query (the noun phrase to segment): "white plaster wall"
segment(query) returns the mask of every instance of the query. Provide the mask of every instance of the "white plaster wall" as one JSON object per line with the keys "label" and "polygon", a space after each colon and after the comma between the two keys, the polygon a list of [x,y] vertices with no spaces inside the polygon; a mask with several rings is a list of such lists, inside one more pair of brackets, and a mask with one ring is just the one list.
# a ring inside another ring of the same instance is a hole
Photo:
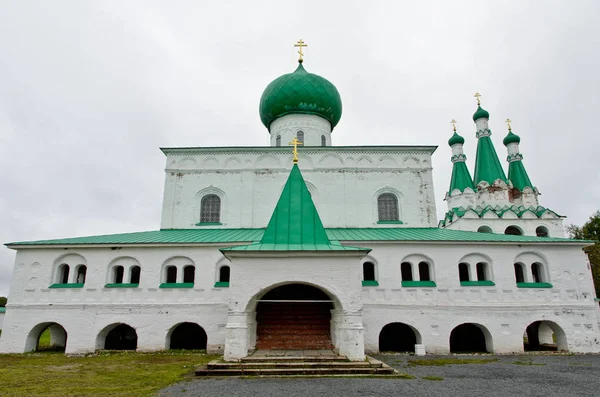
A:
{"label": "white plaster wall", "polygon": [[325,136],[326,140],[326,146],[331,146],[331,125],[328,120],[316,115],[298,114],[289,114],[275,120],[271,123],[270,130],[270,146],[276,146],[276,140],[277,136],[281,136],[281,146],[289,146],[289,144],[297,135],[298,131],[304,131],[304,146],[322,146],[321,136]]}
{"label": "white plaster wall", "polygon": [[[3,326],[4,318],[6,314],[7,313],[3,312],[1,313],[0,314],[0,330],[4,329],[3,328]],[[0,337],[1,339],[1,334]]]}
{"label": "white plaster wall", "polygon": [[[313,194],[313,198],[325,227],[385,227],[391,225],[377,225],[376,193],[389,191],[398,195],[402,222],[404,227],[434,227],[437,223],[431,168],[432,147],[355,147],[347,148],[325,147],[313,147],[301,149],[299,167]],[[196,228],[199,220],[200,200],[203,194],[214,193],[222,197],[221,226],[212,226],[226,228],[243,228],[266,227],[292,166],[292,156],[290,147],[267,147],[263,148],[233,148],[165,149],[167,156],[166,178],[161,228]]]}

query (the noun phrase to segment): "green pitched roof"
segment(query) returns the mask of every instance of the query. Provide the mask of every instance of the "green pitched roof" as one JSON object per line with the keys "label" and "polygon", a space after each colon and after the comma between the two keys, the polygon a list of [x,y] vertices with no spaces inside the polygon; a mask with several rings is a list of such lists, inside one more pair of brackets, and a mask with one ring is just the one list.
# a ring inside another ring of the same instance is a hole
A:
{"label": "green pitched roof", "polygon": [[482,136],[478,138],[478,143],[476,155],[474,178],[474,184],[478,185],[481,181],[485,181],[491,185],[498,179],[508,182],[501,165],[490,136]]}
{"label": "green pitched roof", "polygon": [[509,167],[508,178],[512,183],[514,188],[516,188],[520,191],[523,191],[525,187],[529,187],[534,190],[534,187],[521,160],[517,160],[509,163]]}
{"label": "green pitched roof", "polygon": [[470,188],[475,191],[475,187],[472,180],[470,173],[466,164],[464,161],[458,161],[454,162],[450,185],[448,192],[450,195],[455,189],[459,189],[460,192],[463,192],[466,188]]}
{"label": "green pitched roof", "polygon": [[370,251],[366,248],[348,247],[343,246],[336,241],[331,242],[324,228],[311,196],[297,164],[294,164],[269,222],[260,242],[244,246],[231,247],[223,250],[234,251],[317,251],[323,250],[330,251],[364,250]]}

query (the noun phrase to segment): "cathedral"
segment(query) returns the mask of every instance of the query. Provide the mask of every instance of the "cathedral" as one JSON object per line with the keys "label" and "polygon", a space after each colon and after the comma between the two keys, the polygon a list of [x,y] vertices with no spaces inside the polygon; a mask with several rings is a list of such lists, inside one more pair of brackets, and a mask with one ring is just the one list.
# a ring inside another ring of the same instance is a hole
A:
{"label": "cathedral", "polygon": [[170,349],[202,349],[224,355],[225,360],[238,361],[256,349],[314,350],[331,349],[353,361],[364,360],[366,354],[387,351],[445,354],[459,352],[517,353],[533,350],[600,352],[599,314],[588,260],[582,249],[590,242],[564,238],[563,216],[540,204],[538,189],[528,175],[519,149],[520,137],[510,127],[502,142],[506,149],[506,164],[499,160],[489,124],[491,114],[482,108],[479,93],[473,118],[477,152],[472,174],[462,150],[465,140],[455,129],[448,142],[452,150],[452,176],[444,198],[449,207],[442,220],[437,219],[432,174],[432,158],[437,146],[334,146],[335,129],[342,116],[342,99],[336,87],[328,80],[306,70],[300,41],[297,69],[272,80],[260,98],[259,117],[270,137],[268,146],[238,147],[181,147],[161,149],[166,158],[164,194],[160,230],[5,244],[17,252],[0,343],[0,353],[21,353],[40,349],[40,335],[49,330],[52,346],[73,355],[105,349],[151,351]]}

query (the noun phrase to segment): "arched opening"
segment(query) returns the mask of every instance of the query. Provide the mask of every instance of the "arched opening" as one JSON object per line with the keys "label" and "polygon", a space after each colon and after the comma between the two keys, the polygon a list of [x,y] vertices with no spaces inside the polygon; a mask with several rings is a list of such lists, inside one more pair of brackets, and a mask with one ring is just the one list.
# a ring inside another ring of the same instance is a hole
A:
{"label": "arched opening", "polygon": [[540,283],[545,282],[545,281],[542,264],[536,262],[531,265],[532,277],[532,279],[534,283]]}
{"label": "arched opening", "polygon": [[123,283],[124,271],[124,267],[122,266],[115,266],[113,270],[113,282],[116,284],[121,284]]}
{"label": "arched opening", "polygon": [[419,275],[420,281],[431,281],[429,264],[426,262],[420,262],[418,266],[419,268]]}
{"label": "arched opening", "polygon": [[450,336],[450,351],[453,353],[466,353],[491,352],[491,336],[487,330],[482,326],[471,323],[464,323],[453,329]]}
{"label": "arched opening", "polygon": [[27,338],[25,350],[28,351],[47,351],[64,352],[66,347],[67,337],[67,333],[63,326],[57,323],[42,323],[34,327],[30,332]]}
{"label": "arched opening", "polygon": [[321,146],[326,146],[326,138],[323,134],[321,137]]}
{"label": "arched opening", "polygon": [[76,269],[76,275],[77,273],[76,279],[76,283],[80,284],[84,284],[85,282],[86,275],[87,271],[87,267],[84,265],[79,265]]}
{"label": "arched opening", "polygon": [[133,284],[138,284],[140,283],[141,273],[141,267],[139,266],[134,266],[131,268],[130,283]]}
{"label": "arched opening", "polygon": [[297,134],[297,140],[302,143],[304,143],[304,132],[302,131],[298,131]]}
{"label": "arched opening", "polygon": [[504,234],[509,235],[523,235],[523,232],[518,227],[514,226],[508,226],[505,230]]}
{"label": "arched opening", "polygon": [[183,282],[186,283],[194,283],[195,281],[195,268],[193,265],[189,265],[184,267],[183,272],[184,270]]}
{"label": "arched opening", "polygon": [[196,323],[184,322],[174,327],[171,332],[170,338],[169,349],[206,349],[207,345],[207,335],[204,329]]}
{"label": "arched opening", "polygon": [[477,232],[484,233],[493,233],[493,229],[492,231],[491,227],[487,226],[483,225],[485,226],[480,226],[477,230]]}
{"label": "arched opening", "polygon": [[333,303],[331,299],[324,291],[312,286],[303,284],[288,284],[273,289],[264,294],[258,303],[256,309],[257,335],[256,348],[261,349],[302,349],[307,350],[328,349],[332,348],[330,325]]}
{"label": "arched opening", "polygon": [[58,282],[64,284],[70,283],[69,282],[69,276],[70,268],[68,264],[62,264],[59,269],[59,278]]}
{"label": "arched opening", "polygon": [[406,324],[402,323],[390,323],[383,327],[379,336],[379,352],[415,352],[415,344],[421,343],[420,336],[413,328]]}
{"label": "arched opening", "polygon": [[549,237],[549,233],[548,229],[544,226],[538,226],[536,229],[536,233],[537,237]]}
{"label": "arched opening", "polygon": [[375,266],[373,263],[369,262],[365,262],[364,264],[363,262],[363,281],[374,281],[376,280],[375,273]]}
{"label": "arched opening", "polygon": [[470,281],[469,272],[469,265],[466,263],[459,263],[459,281],[463,282],[467,282]]}
{"label": "arched opening", "polygon": [[276,146],[279,147],[281,146],[281,137],[282,136],[278,135],[276,137]]}
{"label": "arched opening", "polygon": [[379,195],[377,199],[378,211],[378,221],[398,221],[399,219],[398,199],[395,194],[389,193],[384,193]]}
{"label": "arched opening", "polygon": [[524,283],[525,281],[523,266],[521,263],[515,263],[514,266],[515,274],[515,278],[517,283]]}
{"label": "arched opening", "polygon": [[523,336],[525,351],[568,351],[568,347],[566,335],[563,329],[556,323],[549,321],[535,321],[527,327]]}
{"label": "arched opening", "polygon": [[485,281],[489,280],[489,271],[487,263],[481,262],[480,262],[476,264],[477,281]]}
{"label": "arched opening", "polygon": [[412,264],[408,262],[403,262],[401,265],[401,273],[402,281],[413,281],[412,270]]}
{"label": "arched opening", "polygon": [[221,198],[215,194],[208,194],[201,198],[200,223],[220,223]]}
{"label": "arched opening", "polygon": [[104,342],[104,350],[137,350],[137,334],[134,328],[126,324],[119,324],[110,330],[106,335]]}
{"label": "arched opening", "polygon": [[228,266],[222,266],[219,270],[219,282],[230,282],[230,267]]}
{"label": "arched opening", "polygon": [[175,266],[167,266],[165,270],[166,274],[165,275],[165,282],[168,283],[176,283],[177,281],[177,267]]}

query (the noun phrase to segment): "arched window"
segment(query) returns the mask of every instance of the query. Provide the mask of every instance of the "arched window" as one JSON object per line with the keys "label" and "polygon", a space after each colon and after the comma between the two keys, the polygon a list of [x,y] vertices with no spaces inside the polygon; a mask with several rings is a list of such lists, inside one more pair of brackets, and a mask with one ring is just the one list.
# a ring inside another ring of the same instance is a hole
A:
{"label": "arched window", "polygon": [[484,281],[488,280],[487,269],[487,264],[482,262],[480,262],[476,264],[477,279],[477,281]]}
{"label": "arched window", "polygon": [[326,138],[323,134],[321,137],[321,146],[326,146]]}
{"label": "arched window", "polygon": [[166,270],[166,277],[165,282],[168,283],[176,283],[177,281],[177,267],[175,266],[167,266],[165,272]]}
{"label": "arched window", "polygon": [[220,222],[221,198],[215,194],[206,194],[201,200],[200,223],[216,223]]}
{"label": "arched window", "polygon": [[509,235],[521,235],[523,234],[521,230],[518,227],[514,226],[508,226],[505,230],[504,234]]}
{"label": "arched window", "polygon": [[140,283],[141,273],[141,267],[139,266],[134,266],[131,268],[130,279],[130,283],[133,284],[138,284]]}
{"label": "arched window", "polygon": [[536,229],[536,233],[537,237],[549,237],[549,233],[548,229],[544,226],[538,226]]}
{"label": "arched window", "polygon": [[281,146],[281,136],[279,135],[277,135],[276,140],[276,146],[279,147]]}
{"label": "arched window", "polygon": [[470,281],[469,272],[469,265],[466,263],[459,263],[459,280],[462,282],[466,282]]}
{"label": "arched window", "polygon": [[121,284],[123,283],[124,271],[124,267],[122,266],[115,266],[113,270],[113,283],[116,284]]}
{"label": "arched window", "polygon": [[523,265],[519,263],[515,263],[514,266],[515,274],[515,278],[517,283],[523,283],[525,282],[524,275]]}
{"label": "arched window", "polygon": [[544,282],[543,271],[542,266],[540,263],[536,262],[531,265],[532,277],[533,282],[536,283],[540,283]]}
{"label": "arched window", "polygon": [[304,132],[302,131],[298,131],[297,134],[297,140],[302,143],[304,143]]}
{"label": "arched window", "polygon": [[77,268],[77,274],[76,283],[80,284],[84,284],[86,276],[87,268],[85,265],[79,265]]}
{"label": "arched window", "polygon": [[219,282],[230,282],[230,267],[228,266],[222,266],[219,270]]}
{"label": "arched window", "polygon": [[420,281],[431,281],[429,264],[426,262],[420,262],[418,268],[419,266],[419,275]]}
{"label": "arched window", "polygon": [[70,268],[68,264],[62,264],[59,269],[59,283],[66,284],[69,282],[69,276]]}
{"label": "arched window", "polygon": [[397,197],[391,193],[384,193],[379,195],[377,200],[378,204],[378,215],[379,221],[399,221],[398,201]]}
{"label": "arched window", "polygon": [[184,273],[184,277],[183,282],[186,283],[194,283],[195,279],[195,267],[191,265],[188,265],[183,268]]}
{"label": "arched window", "polygon": [[364,264],[363,262],[363,281],[375,281],[375,266],[373,263],[369,262],[365,262]]}
{"label": "arched window", "polygon": [[413,281],[412,268],[412,264],[408,262],[403,262],[401,265],[401,273],[402,281]]}
{"label": "arched window", "polygon": [[477,230],[477,232],[484,233],[493,233],[493,230],[488,226],[483,225],[485,226],[480,226]]}

